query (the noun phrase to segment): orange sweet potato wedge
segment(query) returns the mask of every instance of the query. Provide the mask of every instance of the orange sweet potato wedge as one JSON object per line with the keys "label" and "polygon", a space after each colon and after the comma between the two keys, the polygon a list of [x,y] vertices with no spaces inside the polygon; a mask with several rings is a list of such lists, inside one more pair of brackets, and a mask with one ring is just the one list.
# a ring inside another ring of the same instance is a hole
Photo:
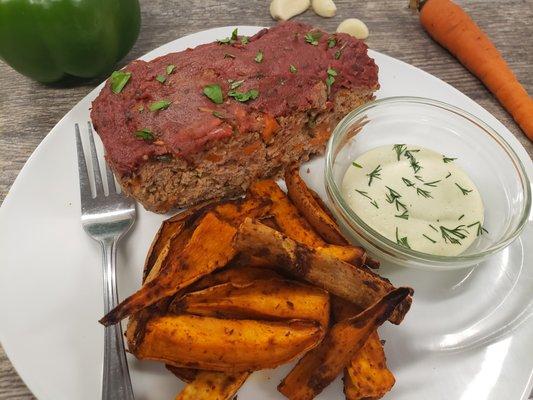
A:
{"label": "orange sweet potato wedge", "polygon": [[[247,218],[239,227],[234,242],[234,247],[240,251],[270,259],[277,266],[296,276],[349,301],[363,308],[367,308],[386,294],[394,290],[394,286],[386,279],[376,274],[364,267],[358,267],[328,255],[323,254],[291,239],[257,221]],[[410,295],[406,297],[391,314],[390,321],[398,325],[409,309],[412,301]]]}
{"label": "orange sweet potato wedge", "polygon": [[280,322],[276,321],[236,320],[190,315],[167,315],[154,315],[142,325],[129,327],[126,335],[129,351],[138,358],[160,361],[173,366],[226,372],[242,372],[275,367],[288,362],[316,346],[323,338],[325,331],[316,321],[293,320]]}
{"label": "orange sweet potato wedge", "polygon": [[193,380],[185,386],[185,388],[176,396],[175,400],[231,400],[249,376],[251,372],[244,372],[230,373],[211,371],[199,371]]}
{"label": "orange sweet potato wedge", "polygon": [[324,290],[299,282],[276,278],[270,279],[258,279],[246,285],[237,286],[231,283],[227,283],[215,286],[199,291],[189,293],[172,303],[170,311],[176,313],[182,313],[223,318],[270,320],[291,320],[295,319],[316,321],[326,329],[329,323],[329,294]]}
{"label": "orange sweet potato wedge", "polygon": [[173,242],[159,269],[157,277],[146,282],[140,290],[127,298],[99,321],[106,326],[114,324],[126,317],[166,297],[171,296],[206,275],[224,266],[235,256],[236,252],[232,244],[239,223],[246,217],[251,216],[255,217],[260,216],[267,212],[270,205],[269,201],[252,197],[246,199],[223,203],[215,207],[200,218],[188,240]]}
{"label": "orange sweet potato wedge", "polygon": [[285,178],[289,197],[296,207],[309,223],[328,243],[340,245],[347,245],[348,243],[340,231],[339,227],[329,214],[325,212],[321,205],[315,198],[299,175],[299,166],[293,165],[286,169]]}
{"label": "orange sweet potato wedge", "polygon": [[288,398],[292,400],[310,400],[316,396],[336,378],[355,355],[364,345],[372,333],[385,321],[389,318],[398,305],[408,297],[413,291],[409,288],[399,288],[388,293],[374,304],[356,316],[337,323],[332,327],[320,345],[306,354],[283,380],[278,387],[279,391]]}

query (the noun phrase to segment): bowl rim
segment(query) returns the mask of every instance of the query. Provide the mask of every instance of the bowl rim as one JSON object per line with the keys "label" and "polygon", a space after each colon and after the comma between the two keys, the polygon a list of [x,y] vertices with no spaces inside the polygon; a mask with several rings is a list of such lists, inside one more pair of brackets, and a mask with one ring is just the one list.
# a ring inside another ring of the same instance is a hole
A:
{"label": "bowl rim", "polygon": [[[406,258],[420,262],[443,264],[456,264],[480,260],[501,250],[506,247],[518,237],[525,227],[531,210],[531,184],[523,163],[510,145],[496,130],[476,116],[460,108],[441,101],[422,97],[408,96],[394,96],[374,100],[356,108],[344,117],[337,125],[333,131],[326,148],[326,159],[324,172],[326,191],[330,199],[334,203],[335,209],[339,208],[342,215],[346,220],[343,225],[347,226],[352,230],[351,223],[353,223],[365,233],[364,238],[374,246],[376,241],[394,251],[396,257],[400,255]],[[512,161],[522,184],[524,201],[519,222],[513,232],[486,249],[472,254],[451,256],[435,255],[414,250],[398,244],[373,229],[351,209],[345,201],[340,190],[333,177],[333,166],[338,142],[342,142],[345,133],[353,121],[361,118],[364,112],[377,107],[398,103],[403,104],[411,104],[429,106],[438,108],[447,113],[453,113],[482,129],[490,138],[494,140]]]}

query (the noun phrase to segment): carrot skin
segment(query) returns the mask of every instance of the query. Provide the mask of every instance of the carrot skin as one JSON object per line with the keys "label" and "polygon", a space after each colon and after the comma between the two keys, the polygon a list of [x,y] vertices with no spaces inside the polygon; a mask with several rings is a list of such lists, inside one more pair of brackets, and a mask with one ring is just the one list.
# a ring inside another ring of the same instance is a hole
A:
{"label": "carrot skin", "polygon": [[533,100],[519,82],[499,52],[487,36],[463,9],[450,0],[427,0],[420,11],[420,21],[431,37],[449,51],[468,69],[483,82],[488,89],[492,92],[502,105],[511,115],[529,139],[533,141]]}

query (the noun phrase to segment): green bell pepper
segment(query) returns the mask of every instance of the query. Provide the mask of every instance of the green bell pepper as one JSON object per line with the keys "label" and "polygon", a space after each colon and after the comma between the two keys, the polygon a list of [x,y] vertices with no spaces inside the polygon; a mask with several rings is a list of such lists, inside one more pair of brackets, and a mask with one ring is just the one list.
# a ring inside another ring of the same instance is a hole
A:
{"label": "green bell pepper", "polygon": [[128,53],[137,39],[140,28],[140,8],[138,0],[0,0],[0,58],[20,73],[40,82],[48,83],[58,81],[67,76],[86,78],[92,78],[109,74],[116,63]]}

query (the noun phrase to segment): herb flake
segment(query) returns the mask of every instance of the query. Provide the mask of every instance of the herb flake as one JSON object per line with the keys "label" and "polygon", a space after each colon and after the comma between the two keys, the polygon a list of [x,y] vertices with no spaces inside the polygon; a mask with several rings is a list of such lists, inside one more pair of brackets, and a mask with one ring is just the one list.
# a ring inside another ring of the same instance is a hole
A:
{"label": "herb flake", "polygon": [[169,75],[174,71],[175,67],[175,66],[176,65],[170,64],[166,66],[166,74]]}
{"label": "herb flake", "polygon": [[470,190],[462,187],[457,183],[454,184],[461,190],[461,191],[463,195],[467,195],[472,192],[474,191],[472,190]]}
{"label": "herb flake", "polygon": [[428,236],[424,234],[422,236],[429,240],[430,241],[435,244],[437,242]]}
{"label": "herb flake", "polygon": [[310,44],[315,46],[319,45],[318,44],[319,39],[322,37],[322,32],[321,32],[315,31],[317,32],[308,32],[305,36],[305,41]]}
{"label": "herb flake", "polygon": [[222,104],[223,102],[223,96],[222,91],[220,85],[216,84],[212,84],[204,87],[203,90],[204,95],[207,96],[210,100],[216,104]]}
{"label": "herb flake", "polygon": [[289,71],[294,74],[297,73],[297,68],[293,65],[291,64],[289,67]]}
{"label": "herb flake", "polygon": [[117,94],[121,92],[130,79],[132,74],[130,73],[132,72],[120,71],[114,71],[111,75],[111,89],[113,93]]}
{"label": "herb flake", "polygon": [[443,156],[443,162],[445,163],[449,163],[457,159],[458,158],[454,158]]}
{"label": "herb flake", "polygon": [[259,95],[259,91],[256,89],[252,89],[245,92],[239,92],[232,90],[228,92],[228,96],[231,97],[240,102],[247,102],[245,101],[256,99]]}
{"label": "herb flake", "polygon": [[155,79],[159,82],[163,84],[166,80],[166,77],[163,75],[157,75]]}
{"label": "herb flake", "polygon": [[363,168],[362,166],[354,161],[353,163],[352,161],[352,165],[357,168]]}
{"label": "herb flake", "polygon": [[380,179],[381,181],[381,165],[378,165],[375,169],[368,174],[365,175],[369,177],[368,187],[369,185],[370,187],[374,179]]}
{"label": "herb flake", "polygon": [[149,110],[153,112],[155,111],[167,109],[170,106],[171,102],[166,100],[161,100],[154,102],[149,105]]}
{"label": "herb flake", "polygon": [[152,141],[154,140],[154,136],[150,130],[145,128],[145,129],[138,130],[134,133],[137,138],[147,141]]}
{"label": "herb flake", "polygon": [[260,50],[259,50],[256,55],[254,59],[256,61],[254,62],[261,63],[263,60],[264,55],[263,52]]}
{"label": "herb flake", "polygon": [[477,229],[476,236],[480,236],[484,233],[488,233],[488,232],[482,225],[480,221],[478,221],[474,223],[467,226],[467,228],[469,228],[477,225]]}
{"label": "herb flake", "polygon": [[329,37],[327,41],[328,48],[332,48],[335,47],[336,43],[336,39],[333,37]]}
{"label": "herb flake", "polygon": [[396,240],[397,244],[398,244],[405,247],[410,248],[410,246],[408,242],[408,238],[406,237],[400,237],[398,227],[396,227]]}
{"label": "herb flake", "polygon": [[468,236],[468,232],[465,228],[465,225],[459,225],[454,228],[447,228],[443,226],[439,227],[442,236],[446,243],[457,244],[461,244],[460,240],[464,239]]}

